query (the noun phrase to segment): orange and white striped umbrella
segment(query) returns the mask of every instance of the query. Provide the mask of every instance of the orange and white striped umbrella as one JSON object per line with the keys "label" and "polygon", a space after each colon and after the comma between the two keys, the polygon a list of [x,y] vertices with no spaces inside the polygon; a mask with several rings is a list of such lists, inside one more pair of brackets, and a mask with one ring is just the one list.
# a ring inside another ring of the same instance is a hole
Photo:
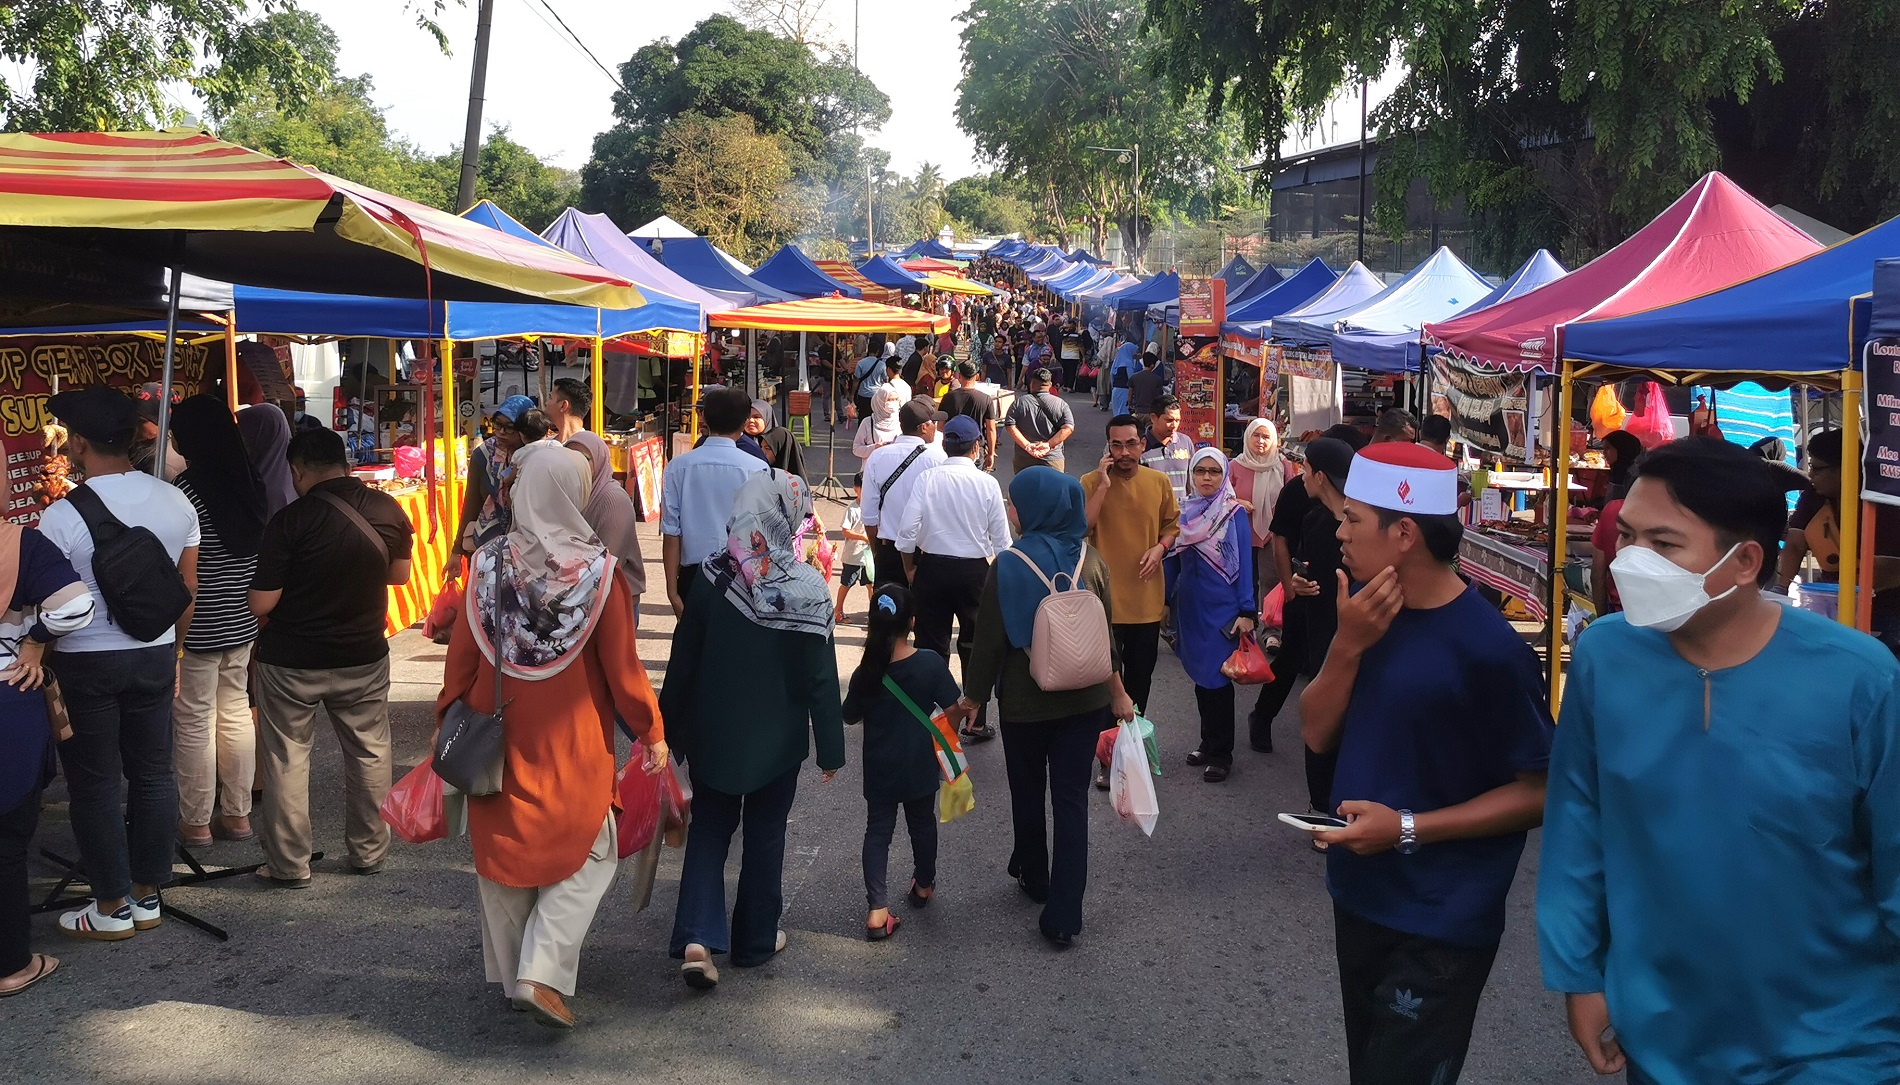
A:
{"label": "orange and white striped umbrella", "polygon": [[828,297],[769,304],[709,314],[709,323],[716,327],[798,332],[847,333],[897,332],[901,333],[942,332],[949,329],[949,317],[833,295]]}
{"label": "orange and white striped umbrella", "polygon": [[521,301],[524,296],[587,306],[630,308],[645,302],[635,286],[601,268],[546,246],[532,244],[449,214],[191,130],[161,132],[0,134],[0,233],[37,240],[89,245],[106,254],[146,258],[205,277],[257,286],[390,297],[425,296],[451,300]]}
{"label": "orange and white striped umbrella", "polygon": [[822,271],[841,282],[860,289],[863,299],[882,304],[888,304],[901,300],[902,292],[879,285],[866,277],[846,260],[813,260],[814,264]]}

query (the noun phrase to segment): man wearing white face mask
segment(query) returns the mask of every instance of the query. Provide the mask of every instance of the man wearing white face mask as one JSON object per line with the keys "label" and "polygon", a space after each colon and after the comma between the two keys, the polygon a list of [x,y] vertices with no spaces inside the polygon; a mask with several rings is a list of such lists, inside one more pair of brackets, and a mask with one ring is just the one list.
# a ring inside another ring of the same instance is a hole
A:
{"label": "man wearing white face mask", "polygon": [[1588,626],[1576,646],[1551,762],[1538,891],[1539,940],[1546,986],[1566,994],[1570,1030],[1594,1069],[1652,1085],[1712,1082],[1890,1082],[1900,1080],[1900,666],[1878,641],[1822,617],[1783,605],[1761,591],[1774,575],[1788,491],[1803,484],[1799,475],[1720,440],[1689,438],[1660,447],[1641,459],[1619,517],[1619,550],[1612,567],[1625,610]]}
{"label": "man wearing white face mask", "polygon": [[[1455,464],[1442,455],[1411,443],[1387,442],[1359,450],[1343,486],[1344,506],[1337,532],[1345,571],[1338,572],[1338,628],[1319,673],[1301,696],[1302,738],[1315,753],[1338,752],[1330,796],[1348,827],[1315,835],[1326,846],[1350,1077],[1355,1085],[1449,1085],[1459,1079],[1480,1000],[1505,927],[1505,903],[1529,830],[1541,820],[1550,727],[1536,655],[1454,567],[1460,541]],[[1365,586],[1349,595],[1346,574]]]}

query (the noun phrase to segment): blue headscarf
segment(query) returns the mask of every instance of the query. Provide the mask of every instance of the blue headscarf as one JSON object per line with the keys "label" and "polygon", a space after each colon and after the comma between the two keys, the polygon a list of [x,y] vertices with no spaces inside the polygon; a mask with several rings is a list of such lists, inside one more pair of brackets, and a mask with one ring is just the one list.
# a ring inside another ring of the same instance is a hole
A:
{"label": "blue headscarf", "polygon": [[[1021,535],[1013,547],[1031,559],[1047,578],[1074,573],[1080,559],[1087,526],[1084,489],[1077,479],[1053,468],[1039,465],[1016,474],[1010,483],[1009,496],[1018,516]],[[1018,558],[999,555],[996,564],[998,590],[1007,638],[1013,647],[1026,649],[1030,644],[1037,607],[1050,592],[1041,579]]]}

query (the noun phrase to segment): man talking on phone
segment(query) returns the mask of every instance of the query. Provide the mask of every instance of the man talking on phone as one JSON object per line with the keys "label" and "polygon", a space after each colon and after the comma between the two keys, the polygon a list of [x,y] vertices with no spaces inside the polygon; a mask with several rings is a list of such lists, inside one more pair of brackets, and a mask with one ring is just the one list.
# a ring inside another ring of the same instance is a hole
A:
{"label": "man talking on phone", "polygon": [[1619,546],[1612,567],[1624,610],[1592,623],[1578,639],[1552,757],[1536,903],[1544,983],[1566,995],[1570,1031],[1594,1070],[1644,1085],[1696,1085],[1707,1082],[1871,1083],[1900,1081],[1900,666],[1878,640],[1763,594],[1775,575],[1788,491],[1803,484],[1795,473],[1720,439],[1692,437],[1661,446],[1640,458],[1618,517]]}
{"label": "man talking on phone", "polygon": [[[1444,456],[1410,443],[1373,444],[1356,454],[1344,488],[1337,632],[1319,673],[1301,697],[1302,735],[1310,750],[1338,753],[1331,795],[1348,827],[1314,835],[1326,848],[1351,1085],[1449,1085],[1460,1077],[1481,995],[1503,934],[1507,896],[1529,830],[1542,820],[1551,727],[1538,660],[1520,636],[1453,567],[1464,528],[1457,518],[1456,466]],[[1364,586],[1350,594],[1347,575]]]}

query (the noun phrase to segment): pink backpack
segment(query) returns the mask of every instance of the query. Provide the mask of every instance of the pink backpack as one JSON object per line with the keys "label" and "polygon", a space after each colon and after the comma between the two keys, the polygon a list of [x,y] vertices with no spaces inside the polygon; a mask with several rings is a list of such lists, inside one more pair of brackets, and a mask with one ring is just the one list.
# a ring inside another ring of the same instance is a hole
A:
{"label": "pink backpack", "polygon": [[1074,572],[1057,572],[1056,579],[1066,579],[1069,585],[1062,590],[1026,555],[1012,547],[1008,551],[1029,567],[1050,592],[1038,605],[1028,652],[1031,677],[1043,691],[1053,692],[1083,689],[1108,681],[1113,672],[1110,633],[1106,612],[1099,597],[1080,584],[1080,574],[1089,549],[1084,545]]}

